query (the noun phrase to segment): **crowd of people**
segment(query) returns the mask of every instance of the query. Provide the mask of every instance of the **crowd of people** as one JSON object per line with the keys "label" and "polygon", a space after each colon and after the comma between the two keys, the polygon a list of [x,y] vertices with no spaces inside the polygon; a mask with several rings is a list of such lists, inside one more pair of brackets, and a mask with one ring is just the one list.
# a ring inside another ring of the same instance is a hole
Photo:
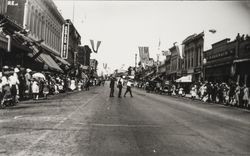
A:
{"label": "crowd of people", "polygon": [[95,78],[96,79],[91,79],[86,76],[85,78],[70,77],[70,76],[62,74],[47,72],[41,72],[33,71],[28,68],[26,69],[19,66],[14,67],[4,66],[0,74],[0,97],[1,107],[5,107],[4,103],[10,100],[13,106],[21,100],[25,100],[30,99],[37,100],[42,98],[46,99],[48,95],[52,95],[60,93],[78,90],[78,91],[85,90],[89,90],[89,87],[93,85],[101,85],[101,81],[99,81]]}
{"label": "crowd of people", "polygon": [[239,85],[241,84],[235,82],[225,83],[218,83],[206,82],[208,81],[198,83],[188,84],[174,83],[170,85],[166,85],[159,82],[154,82],[147,81],[143,82],[140,82],[136,83],[136,87],[144,89],[148,92],[161,93],[159,94],[166,93],[169,95],[176,96],[182,96],[189,97],[194,100],[200,100],[204,102],[218,103],[230,106],[233,106],[243,108],[250,109],[249,90],[249,89],[246,84],[242,85]]}

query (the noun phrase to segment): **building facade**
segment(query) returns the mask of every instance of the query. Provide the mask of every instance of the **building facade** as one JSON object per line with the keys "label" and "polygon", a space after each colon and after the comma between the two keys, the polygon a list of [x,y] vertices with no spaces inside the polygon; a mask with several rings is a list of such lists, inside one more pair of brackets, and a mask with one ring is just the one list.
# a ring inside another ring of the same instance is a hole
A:
{"label": "building facade", "polygon": [[19,24],[23,26],[23,28],[29,31],[29,36],[35,40],[43,40],[42,45],[42,46],[55,55],[60,55],[61,46],[61,42],[62,26],[65,22],[63,18],[57,9],[57,8],[52,0],[12,0],[14,1],[14,5],[12,5],[8,4],[7,13],[7,15],[17,22]]}
{"label": "building facade", "polygon": [[181,77],[182,65],[182,60],[179,48],[180,47],[175,45],[169,49],[171,53],[170,66],[170,71],[169,76],[170,74],[170,80],[174,81],[180,77]]}
{"label": "building facade", "polygon": [[68,56],[66,60],[72,65],[75,66],[77,66],[78,61],[78,57],[79,53],[78,55],[79,48],[78,48],[81,43],[81,36],[79,34],[71,21],[72,20],[67,19],[66,21],[65,19],[65,24],[69,25],[69,29],[68,44],[68,52],[67,50],[68,55],[66,56]]}
{"label": "building facade", "polygon": [[250,66],[250,38],[246,36],[246,38],[238,36],[236,39],[230,42],[230,39],[227,38],[216,43],[212,44],[212,48],[204,52],[204,57],[206,60],[206,64],[204,65],[204,69],[205,77],[208,81],[217,82],[225,82],[230,83],[230,81],[232,81],[240,83],[241,85],[245,84],[250,85],[250,80],[249,76],[250,74],[250,70],[248,69]]}
{"label": "building facade", "polygon": [[184,45],[183,54],[184,63],[183,70],[183,76],[188,75],[192,75],[192,80],[196,82],[201,81],[203,78],[202,72],[203,66],[203,54],[204,38],[204,34],[203,32],[199,34],[195,34],[188,37],[184,40],[182,44]]}
{"label": "building facade", "polygon": [[0,0],[0,5],[1,3],[0,8],[0,14],[5,14],[7,11],[7,6],[8,0]]}
{"label": "building facade", "polygon": [[90,56],[92,51],[91,50],[89,47],[90,46],[84,45],[86,46],[79,46],[78,55],[78,62],[82,65],[87,67],[90,66]]}

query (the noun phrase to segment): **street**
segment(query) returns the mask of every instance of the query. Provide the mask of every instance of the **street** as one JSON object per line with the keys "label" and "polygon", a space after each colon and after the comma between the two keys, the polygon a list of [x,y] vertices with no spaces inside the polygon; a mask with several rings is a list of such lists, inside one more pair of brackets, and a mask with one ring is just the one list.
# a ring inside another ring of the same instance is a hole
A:
{"label": "street", "polygon": [[34,156],[43,155],[49,156],[64,155],[95,156],[152,156],[156,155],[167,156],[227,156],[231,155],[240,156],[245,156],[250,155],[250,112],[246,110],[195,101],[185,98],[172,97],[165,95],[150,94],[142,90],[133,88],[133,99],[127,94],[126,98],[117,98],[117,90],[115,90],[115,97],[109,98],[109,82],[104,86],[92,87],[89,91],[85,91],[59,94],[48,98],[47,100],[29,101],[24,101],[14,107],[0,110],[0,155]]}

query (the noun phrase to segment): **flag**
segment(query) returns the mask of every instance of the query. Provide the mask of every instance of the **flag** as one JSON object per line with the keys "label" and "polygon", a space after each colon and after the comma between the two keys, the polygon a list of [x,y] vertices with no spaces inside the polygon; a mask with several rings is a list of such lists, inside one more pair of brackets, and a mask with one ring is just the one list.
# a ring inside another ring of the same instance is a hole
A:
{"label": "flag", "polygon": [[95,53],[94,44],[94,40],[90,40],[92,49]]}
{"label": "flag", "polygon": [[139,54],[141,63],[146,64],[144,63],[148,62],[149,58],[149,47],[139,47]]}
{"label": "flag", "polygon": [[168,51],[166,50],[163,50],[162,53],[163,56],[167,56],[172,54]]}
{"label": "flag", "polygon": [[214,33],[212,34],[216,33],[216,30],[215,29],[210,29],[209,32]]}
{"label": "flag", "polygon": [[97,45],[96,52],[96,54],[99,48],[101,43],[101,41],[97,41]]}

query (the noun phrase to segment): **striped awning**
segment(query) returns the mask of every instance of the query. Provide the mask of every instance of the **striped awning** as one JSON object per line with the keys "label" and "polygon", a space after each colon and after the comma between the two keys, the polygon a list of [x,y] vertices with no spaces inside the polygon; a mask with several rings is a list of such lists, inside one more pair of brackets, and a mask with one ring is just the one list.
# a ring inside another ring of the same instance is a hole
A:
{"label": "striped awning", "polygon": [[58,56],[56,56],[54,57],[62,63],[69,66],[72,65],[70,63]]}
{"label": "striped awning", "polygon": [[36,59],[36,60],[41,61],[47,65],[48,65],[48,66],[51,70],[55,70],[59,72],[63,72],[63,71],[59,66],[53,59],[50,55],[43,53],[41,53]]}

